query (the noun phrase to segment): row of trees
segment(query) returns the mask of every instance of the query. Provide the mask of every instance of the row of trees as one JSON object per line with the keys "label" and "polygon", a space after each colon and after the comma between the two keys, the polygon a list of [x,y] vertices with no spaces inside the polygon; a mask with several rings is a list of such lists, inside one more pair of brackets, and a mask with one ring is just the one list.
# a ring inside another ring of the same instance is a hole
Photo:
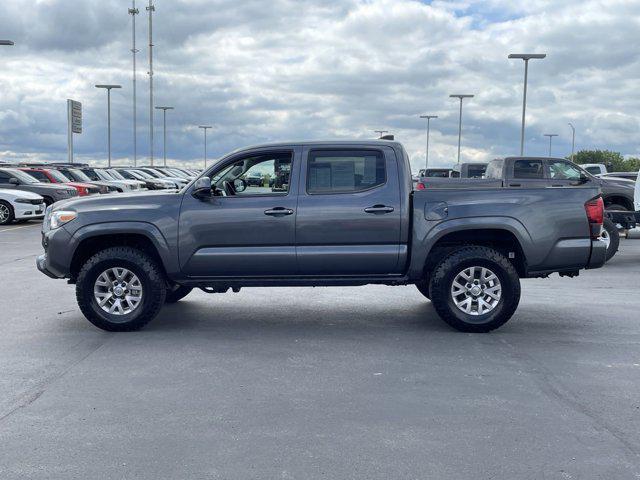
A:
{"label": "row of trees", "polygon": [[607,150],[582,150],[575,153],[573,161],[578,164],[595,163],[604,164],[610,172],[637,172],[640,168],[640,158],[629,157],[625,159],[621,153]]}

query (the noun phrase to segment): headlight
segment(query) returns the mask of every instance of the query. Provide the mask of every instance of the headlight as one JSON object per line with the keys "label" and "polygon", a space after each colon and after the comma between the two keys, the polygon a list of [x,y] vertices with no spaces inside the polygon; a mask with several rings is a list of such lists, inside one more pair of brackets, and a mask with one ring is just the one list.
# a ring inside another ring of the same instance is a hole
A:
{"label": "headlight", "polygon": [[29,199],[18,198],[18,199],[13,200],[17,203],[22,203],[31,204],[31,200]]}
{"label": "headlight", "polygon": [[53,211],[49,217],[49,225],[50,229],[56,229],[65,224],[73,220],[77,217],[77,213],[73,211],[66,211],[63,210],[59,211]]}

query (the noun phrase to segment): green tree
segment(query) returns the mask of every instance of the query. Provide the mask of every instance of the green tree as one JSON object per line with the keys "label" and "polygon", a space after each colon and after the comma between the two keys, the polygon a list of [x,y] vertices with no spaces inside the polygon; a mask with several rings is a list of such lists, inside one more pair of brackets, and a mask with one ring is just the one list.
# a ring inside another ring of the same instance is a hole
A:
{"label": "green tree", "polygon": [[577,164],[595,163],[604,164],[608,170],[613,172],[630,171],[638,171],[640,168],[640,159],[631,157],[626,159],[623,157],[621,153],[607,150],[582,150],[575,153],[574,160]]}

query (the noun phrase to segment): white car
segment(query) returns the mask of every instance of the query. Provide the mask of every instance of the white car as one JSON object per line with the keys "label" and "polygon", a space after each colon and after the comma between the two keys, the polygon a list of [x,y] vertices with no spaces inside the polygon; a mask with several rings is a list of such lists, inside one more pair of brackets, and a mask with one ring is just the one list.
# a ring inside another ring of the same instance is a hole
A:
{"label": "white car", "polygon": [[43,197],[34,193],[26,191],[9,189],[0,189],[0,225],[6,225],[11,223],[15,220],[22,221],[32,219],[40,219],[44,217],[46,207]]}

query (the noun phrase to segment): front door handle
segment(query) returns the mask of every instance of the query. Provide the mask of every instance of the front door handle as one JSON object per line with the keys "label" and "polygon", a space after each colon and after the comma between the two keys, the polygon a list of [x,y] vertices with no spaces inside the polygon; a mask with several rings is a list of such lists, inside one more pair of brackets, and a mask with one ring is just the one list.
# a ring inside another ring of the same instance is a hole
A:
{"label": "front door handle", "polygon": [[508,186],[515,187],[519,187],[522,185],[519,183],[510,183],[510,185]]}
{"label": "front door handle", "polygon": [[364,211],[367,213],[390,213],[394,211],[394,208],[389,206],[381,205],[373,205],[375,206],[365,208]]}
{"label": "front door handle", "polygon": [[265,215],[274,216],[283,216],[290,215],[294,213],[294,210],[288,208],[282,207],[274,207],[274,208],[263,211]]}
{"label": "front door handle", "polygon": [[552,187],[562,187],[565,185],[561,184],[552,184]]}

